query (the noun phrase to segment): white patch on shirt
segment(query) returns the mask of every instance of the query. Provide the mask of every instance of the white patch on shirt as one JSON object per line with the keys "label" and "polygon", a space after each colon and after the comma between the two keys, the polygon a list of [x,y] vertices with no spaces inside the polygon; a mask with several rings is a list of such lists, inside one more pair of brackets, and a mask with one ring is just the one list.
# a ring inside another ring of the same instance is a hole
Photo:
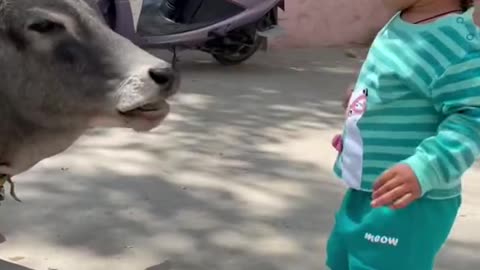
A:
{"label": "white patch on shirt", "polygon": [[345,135],[343,144],[342,161],[341,168],[342,166],[342,178],[348,186],[354,189],[360,189],[361,185],[363,165],[363,142],[360,130],[357,125],[359,121],[367,110],[368,89],[365,89],[361,91],[354,91],[351,96],[347,110],[347,118],[345,126]]}

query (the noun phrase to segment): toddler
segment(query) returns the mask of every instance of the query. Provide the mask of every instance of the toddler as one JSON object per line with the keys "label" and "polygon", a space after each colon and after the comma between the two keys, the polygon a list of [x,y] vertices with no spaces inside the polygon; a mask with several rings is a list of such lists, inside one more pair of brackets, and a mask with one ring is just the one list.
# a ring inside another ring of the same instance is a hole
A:
{"label": "toddler", "polygon": [[385,4],[400,11],[379,32],[372,44],[346,108],[346,121],[343,134],[335,138],[334,144],[339,153],[334,169],[337,176],[347,185],[348,189],[335,219],[335,224],[327,244],[327,265],[332,270],[432,270],[438,252],[447,240],[461,205],[461,177],[480,155],[480,36],[473,18],[474,9],[472,1],[456,0],[384,0]]}

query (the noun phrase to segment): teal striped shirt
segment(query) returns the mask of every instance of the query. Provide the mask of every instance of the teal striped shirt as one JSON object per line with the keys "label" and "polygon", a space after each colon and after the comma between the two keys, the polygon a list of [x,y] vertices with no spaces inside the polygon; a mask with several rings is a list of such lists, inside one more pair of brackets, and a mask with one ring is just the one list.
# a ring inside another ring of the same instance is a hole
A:
{"label": "teal striped shirt", "polygon": [[461,178],[465,171],[471,167],[480,154],[480,38],[479,31],[473,22],[473,8],[462,14],[451,14],[429,24],[412,24],[405,21],[397,14],[390,21],[378,34],[369,51],[368,57],[362,67],[347,112],[347,118],[343,134],[343,148],[338,157],[333,170],[349,187],[370,192],[374,183],[383,172],[397,164],[408,164],[416,174],[424,195],[429,198],[442,199],[458,196],[461,191]]}

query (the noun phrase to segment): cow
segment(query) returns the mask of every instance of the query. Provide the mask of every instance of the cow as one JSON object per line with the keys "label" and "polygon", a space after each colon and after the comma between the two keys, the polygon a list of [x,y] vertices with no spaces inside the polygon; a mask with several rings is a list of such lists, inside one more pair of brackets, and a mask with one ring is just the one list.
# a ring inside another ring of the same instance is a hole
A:
{"label": "cow", "polygon": [[[89,129],[97,127],[122,127],[142,132],[150,131],[161,123],[169,113],[168,98],[175,94],[179,86],[179,76],[169,63],[155,57],[114,32],[107,26],[96,6],[96,0],[0,0],[0,185],[1,189],[6,181],[13,186],[12,177],[29,170],[39,162],[64,151]],[[11,194],[16,198],[13,188]]]}

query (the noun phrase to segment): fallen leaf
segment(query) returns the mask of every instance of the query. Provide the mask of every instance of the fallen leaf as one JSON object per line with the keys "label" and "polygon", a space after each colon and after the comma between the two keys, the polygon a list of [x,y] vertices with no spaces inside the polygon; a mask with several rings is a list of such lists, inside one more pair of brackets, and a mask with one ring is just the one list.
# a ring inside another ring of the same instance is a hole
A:
{"label": "fallen leaf", "polygon": [[17,262],[22,260],[26,258],[23,256],[16,256],[14,257],[8,258],[12,261]]}

